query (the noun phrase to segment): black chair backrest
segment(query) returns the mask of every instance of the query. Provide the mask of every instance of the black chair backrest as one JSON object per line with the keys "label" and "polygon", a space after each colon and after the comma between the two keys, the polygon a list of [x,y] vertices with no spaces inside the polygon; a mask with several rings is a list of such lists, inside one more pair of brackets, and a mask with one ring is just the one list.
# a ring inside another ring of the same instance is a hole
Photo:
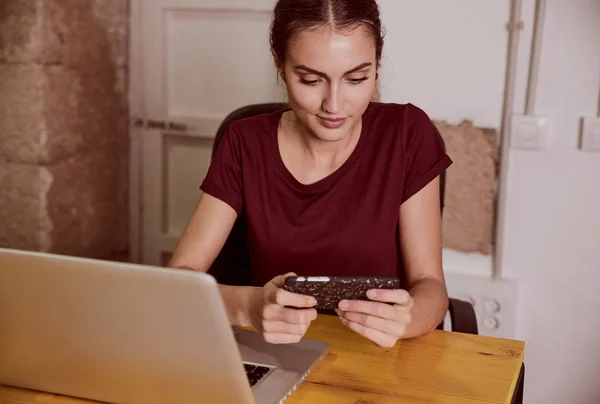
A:
{"label": "black chair backrest", "polygon": [[214,154],[218,146],[228,127],[233,121],[251,117],[267,113],[271,113],[280,110],[288,109],[288,103],[265,103],[263,104],[257,104],[245,106],[235,110],[226,116],[220,125],[215,136],[212,152]]}
{"label": "black chair backrest", "polygon": [[[248,248],[246,218],[242,214],[236,221],[230,235],[227,240],[223,248],[212,265],[208,272],[221,284],[241,286],[250,285],[251,274],[250,269],[250,260]],[[213,155],[216,150],[229,125],[233,121],[289,108],[288,103],[265,103],[245,106],[235,110],[225,117],[218,129],[213,144]],[[445,171],[440,176],[440,203],[442,214],[444,209],[445,187]],[[443,137],[437,132],[443,145],[444,144]]]}

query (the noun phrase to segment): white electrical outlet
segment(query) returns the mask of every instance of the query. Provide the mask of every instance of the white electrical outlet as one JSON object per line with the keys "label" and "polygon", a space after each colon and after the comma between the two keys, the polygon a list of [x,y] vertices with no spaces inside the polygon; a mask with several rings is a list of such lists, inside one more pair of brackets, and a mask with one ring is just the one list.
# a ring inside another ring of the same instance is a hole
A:
{"label": "white electrical outlet", "polygon": [[522,115],[513,115],[511,121],[511,127],[510,131],[511,141],[511,148],[517,149],[534,150],[541,150],[546,147],[547,137],[547,118],[534,116]]}
{"label": "white electrical outlet", "polygon": [[583,151],[594,152],[600,152],[600,117],[586,117],[582,119],[582,123],[581,128],[582,128],[581,139],[581,148]]}
{"label": "white electrical outlet", "polygon": [[445,275],[449,296],[469,302],[473,305],[478,322],[479,334],[503,338],[515,338],[516,314],[518,292],[516,283],[509,281],[497,281],[484,277],[449,273]]}

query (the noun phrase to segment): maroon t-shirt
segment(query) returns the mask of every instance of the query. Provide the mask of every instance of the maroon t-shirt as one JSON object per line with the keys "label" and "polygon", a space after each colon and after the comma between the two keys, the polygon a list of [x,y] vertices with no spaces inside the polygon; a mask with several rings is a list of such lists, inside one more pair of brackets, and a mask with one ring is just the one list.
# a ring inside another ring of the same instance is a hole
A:
{"label": "maroon t-shirt", "polygon": [[274,277],[291,271],[303,276],[353,276],[370,275],[402,277],[403,273],[399,250],[398,225],[400,205],[445,170],[452,162],[445,152],[435,127],[427,115],[414,105],[371,103],[363,115],[362,133],[354,150],[345,163],[333,173],[319,181],[308,185],[301,184],[286,168],[279,152],[277,138],[278,126],[283,110],[232,122],[216,151],[201,189],[233,207],[238,214],[244,214],[247,218],[249,247],[253,285],[263,285]]}

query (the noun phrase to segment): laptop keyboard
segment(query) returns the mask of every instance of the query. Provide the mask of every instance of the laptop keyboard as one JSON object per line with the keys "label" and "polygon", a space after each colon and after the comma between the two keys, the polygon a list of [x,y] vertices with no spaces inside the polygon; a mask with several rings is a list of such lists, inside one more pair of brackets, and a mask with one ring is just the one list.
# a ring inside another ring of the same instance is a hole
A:
{"label": "laptop keyboard", "polygon": [[270,371],[270,367],[256,365],[244,364],[247,376],[251,387],[255,385]]}

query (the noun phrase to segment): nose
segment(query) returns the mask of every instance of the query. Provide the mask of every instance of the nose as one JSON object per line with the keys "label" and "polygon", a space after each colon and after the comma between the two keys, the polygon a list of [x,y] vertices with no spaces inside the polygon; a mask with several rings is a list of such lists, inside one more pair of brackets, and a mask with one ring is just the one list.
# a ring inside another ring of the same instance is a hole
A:
{"label": "nose", "polygon": [[323,111],[333,115],[338,114],[341,110],[341,100],[342,96],[340,93],[341,89],[337,85],[333,84],[328,87],[327,92],[324,98],[322,103],[322,107]]}

